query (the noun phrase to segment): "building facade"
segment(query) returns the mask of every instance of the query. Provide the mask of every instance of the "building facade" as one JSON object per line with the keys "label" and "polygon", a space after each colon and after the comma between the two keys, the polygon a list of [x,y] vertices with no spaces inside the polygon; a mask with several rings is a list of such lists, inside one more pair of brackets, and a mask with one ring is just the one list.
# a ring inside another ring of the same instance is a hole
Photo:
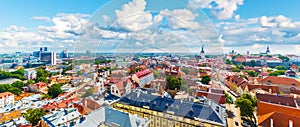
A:
{"label": "building facade", "polygon": [[179,100],[174,100],[174,99],[157,96],[141,92],[133,91],[131,93],[123,97],[117,102],[111,106],[122,111],[130,114],[134,114],[138,116],[147,118],[151,120],[150,127],[188,127],[199,126],[212,127],[210,126],[221,127],[226,126],[225,112],[225,108],[212,101],[209,101],[209,104],[203,103],[202,104]]}
{"label": "building facade", "polygon": [[3,92],[5,93],[0,93],[0,108],[3,108],[9,105],[13,105],[14,103],[14,94],[13,94],[10,92]]}

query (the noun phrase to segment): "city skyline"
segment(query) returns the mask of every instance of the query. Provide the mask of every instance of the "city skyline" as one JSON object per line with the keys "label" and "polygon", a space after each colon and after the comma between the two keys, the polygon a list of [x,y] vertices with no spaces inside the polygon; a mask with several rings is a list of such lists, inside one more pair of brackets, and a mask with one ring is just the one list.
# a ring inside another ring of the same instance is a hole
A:
{"label": "city skyline", "polygon": [[[270,45],[271,53],[278,54],[300,54],[299,34],[300,20],[296,13],[299,9],[295,6],[299,1],[289,1],[289,3],[266,1],[246,1],[240,0],[232,2],[228,1],[209,0],[195,1],[197,0],[175,2],[164,7],[164,2],[160,5],[161,2],[156,0],[150,2],[142,0],[125,0],[117,1],[109,0],[101,1],[97,0],[84,3],[80,1],[75,2],[67,1],[44,2],[34,1],[24,2],[16,0],[11,2],[2,1],[0,13],[6,17],[0,24],[0,43],[1,53],[12,53],[17,51],[32,52],[32,48],[48,47],[54,51],[59,52],[64,49],[68,48],[71,52],[79,52],[76,46],[81,45],[89,45],[89,41],[95,41],[90,44],[97,44],[95,51],[106,49],[111,52],[125,52],[128,50],[120,50],[122,47],[129,48],[119,43],[131,44],[138,48],[149,45],[155,48],[161,47],[160,43],[163,42],[162,50],[170,51],[173,47],[167,45],[173,45],[176,47],[184,47],[191,52],[195,53],[200,52],[202,43],[208,46],[208,53],[212,51],[223,50],[219,52],[226,53],[233,50],[245,55],[248,50],[251,53],[258,53],[265,50]],[[143,12],[143,16],[135,16],[131,18],[134,19],[138,17],[144,19],[144,21],[136,22],[138,27],[127,27],[131,22],[125,20],[112,25],[110,21],[115,22],[121,17],[133,13],[133,11]],[[154,22],[155,18],[159,21],[160,16],[166,18],[166,14],[177,17],[183,21],[177,22],[171,18],[164,20],[160,20],[160,26],[156,27]],[[98,23],[97,34],[93,33],[87,23]],[[204,31],[195,27],[197,26],[203,26],[210,29],[209,31]],[[195,29],[197,34],[193,35],[193,31],[186,27],[190,25]],[[163,35],[170,36],[176,39],[164,39]],[[88,30],[90,34],[84,36],[84,30]],[[91,36],[97,35],[102,37],[97,37],[92,40]],[[152,42],[146,39],[151,38],[156,42]],[[143,34],[135,34],[142,30]],[[210,45],[212,41],[217,45]],[[131,7],[131,9],[126,8],[126,6]],[[155,29],[148,28],[154,26]],[[101,44],[106,45],[101,48]],[[87,46],[84,50],[89,50]],[[256,7],[260,9],[252,9]],[[167,33],[171,30],[171,34]],[[123,41],[126,39],[131,41]],[[91,40],[86,41],[87,38]],[[194,40],[189,38],[196,38]],[[104,27],[105,25],[110,27]]]}

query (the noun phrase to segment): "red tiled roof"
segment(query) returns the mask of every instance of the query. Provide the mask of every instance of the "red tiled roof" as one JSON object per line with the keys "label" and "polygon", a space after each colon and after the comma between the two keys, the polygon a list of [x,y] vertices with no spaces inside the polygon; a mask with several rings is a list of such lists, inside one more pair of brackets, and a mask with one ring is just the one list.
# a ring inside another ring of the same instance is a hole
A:
{"label": "red tiled roof", "polygon": [[268,83],[270,80],[271,84],[287,85],[291,85],[300,86],[300,82],[292,78],[280,77],[273,76],[269,76],[267,77],[262,80],[261,79],[261,83]]}
{"label": "red tiled roof", "polygon": [[120,80],[122,81],[119,81],[116,85],[119,91],[125,90],[124,89],[124,85],[125,81],[124,80]]}
{"label": "red tiled roof", "polygon": [[258,100],[270,103],[282,105],[294,107],[296,107],[296,105],[294,99],[295,98],[283,96],[272,95],[266,94],[257,94],[256,96]]}
{"label": "red tiled roof", "polygon": [[205,91],[197,91],[196,95],[200,97],[205,96],[205,97],[213,100],[221,104],[225,104],[225,94],[211,93],[209,93]]}
{"label": "red tiled roof", "polygon": [[294,89],[290,89],[290,93],[292,94],[296,94],[300,95],[300,90]]}
{"label": "red tiled roof", "polygon": [[289,123],[290,119],[293,123],[293,126],[295,127],[299,127],[300,125],[300,120],[299,122],[300,117],[298,116],[296,116],[284,113],[278,112],[272,112],[267,114],[259,116],[258,117],[258,125],[265,127],[269,127],[271,122],[271,118],[273,121],[273,125],[275,125],[281,127],[288,127],[289,125]]}
{"label": "red tiled roof", "polygon": [[269,85],[268,86],[264,85],[248,85],[248,90],[250,91],[256,89],[261,89],[265,91],[267,91],[271,90],[272,93],[279,93],[279,88],[277,86],[273,86]]}
{"label": "red tiled roof", "polygon": [[242,56],[236,56],[238,57],[234,58],[234,61],[239,62],[246,62],[246,57]]}
{"label": "red tiled roof", "polygon": [[0,99],[4,97],[4,98],[9,96],[14,95],[10,92],[3,92],[5,93],[0,93]]}
{"label": "red tiled roof", "polygon": [[39,83],[32,84],[31,86],[34,86],[40,88],[48,86],[47,85],[47,84],[43,82],[39,82]]}
{"label": "red tiled roof", "polygon": [[152,72],[148,69],[134,73],[136,74],[138,78],[140,78],[147,75],[151,73]]}

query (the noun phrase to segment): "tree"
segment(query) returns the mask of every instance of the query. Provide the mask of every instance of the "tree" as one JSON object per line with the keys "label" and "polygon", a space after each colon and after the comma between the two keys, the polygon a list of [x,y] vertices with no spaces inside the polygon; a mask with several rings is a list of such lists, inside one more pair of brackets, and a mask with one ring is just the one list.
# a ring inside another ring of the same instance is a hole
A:
{"label": "tree", "polygon": [[93,95],[93,91],[94,92],[92,88],[90,88],[86,90],[82,97],[87,97]]}
{"label": "tree", "polygon": [[22,93],[22,90],[18,88],[14,87],[10,88],[7,90],[15,95],[18,95]]}
{"label": "tree", "polygon": [[253,76],[251,77],[256,77],[260,74],[258,72],[251,70],[247,71],[244,71],[248,73],[248,75]]}
{"label": "tree", "polygon": [[276,76],[281,75],[277,72],[272,72],[267,75],[269,76]]}
{"label": "tree", "polygon": [[23,69],[19,69],[13,72],[12,73],[12,74],[16,74],[19,75],[24,76],[25,72],[25,70]]}
{"label": "tree", "polygon": [[183,73],[184,71],[185,74],[189,74],[190,71],[189,68],[183,68],[181,69]]}
{"label": "tree", "polygon": [[11,84],[12,86],[17,88],[22,89],[22,87],[26,86],[26,84],[24,82],[20,81],[16,81]]}
{"label": "tree", "polygon": [[240,69],[239,69],[235,67],[233,69],[232,67],[232,72],[240,72]]}
{"label": "tree", "polygon": [[42,68],[38,68],[37,71],[37,77],[49,77],[50,76],[50,72],[46,71],[48,70],[43,70]]}
{"label": "tree", "polygon": [[49,80],[45,77],[38,77],[37,80],[38,82],[42,82],[49,83]]}
{"label": "tree", "polygon": [[288,69],[284,66],[276,66],[275,68],[278,70],[286,70]]}
{"label": "tree", "polygon": [[257,104],[257,99],[252,96],[249,94],[243,94],[242,96],[235,101],[235,106],[239,108],[240,110],[241,116],[243,116],[247,118],[253,122],[256,123],[256,119],[253,113],[255,110],[255,108]]}
{"label": "tree", "polygon": [[282,59],[283,62],[288,62],[290,59],[286,56],[279,55],[278,58]]}
{"label": "tree", "polygon": [[181,83],[181,78],[177,78],[172,76],[167,76],[167,84],[169,89],[171,90],[180,89]]}
{"label": "tree", "polygon": [[233,104],[233,100],[231,96],[227,93],[225,93],[225,103],[229,104]]}
{"label": "tree", "polygon": [[240,64],[236,66],[238,69],[243,70],[244,68],[245,67],[241,64]]}
{"label": "tree", "polygon": [[200,83],[201,82],[203,84],[208,84],[211,80],[210,76],[206,75],[204,75],[201,79]]}
{"label": "tree", "polygon": [[250,66],[253,67],[257,64],[256,63],[255,60],[250,60]]}
{"label": "tree", "polygon": [[35,83],[35,81],[33,80],[27,80],[26,85],[30,85]]}
{"label": "tree", "polygon": [[51,86],[48,91],[48,96],[49,94],[52,98],[56,98],[58,95],[63,93],[61,89],[62,84],[61,86],[61,84],[55,84]]}
{"label": "tree", "polygon": [[47,114],[43,111],[45,110],[39,109],[28,109],[23,115],[27,121],[28,121],[33,125],[37,125],[39,121],[40,121],[42,116],[46,115]]}

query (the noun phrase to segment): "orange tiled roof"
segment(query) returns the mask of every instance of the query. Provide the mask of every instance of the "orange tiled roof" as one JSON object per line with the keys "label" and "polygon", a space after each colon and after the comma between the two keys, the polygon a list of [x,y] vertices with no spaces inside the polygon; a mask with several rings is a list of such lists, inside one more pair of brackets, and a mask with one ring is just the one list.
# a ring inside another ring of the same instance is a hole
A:
{"label": "orange tiled roof", "polygon": [[3,92],[5,93],[0,93],[0,98],[7,97],[13,95],[11,92]]}
{"label": "orange tiled roof", "polygon": [[275,125],[281,127],[287,127],[289,126],[289,122],[291,121],[293,122],[293,126],[295,127],[299,127],[300,125],[300,120],[299,122],[300,117],[298,116],[296,116],[284,113],[278,112],[273,112],[260,116],[258,116],[258,125],[265,127],[270,126],[270,122],[271,118],[273,121],[273,125]]}
{"label": "orange tiled roof", "polygon": [[14,111],[10,113],[1,114],[0,117],[0,123],[2,123],[2,121],[8,122],[9,121],[13,118],[14,119],[16,119],[22,116],[21,111],[17,110],[15,111]]}
{"label": "orange tiled roof", "polygon": [[300,86],[300,82],[295,79],[291,78],[281,77],[271,76],[269,76],[261,80],[261,83],[268,83],[269,81],[273,84],[288,85],[292,85],[294,84],[296,86]]}
{"label": "orange tiled roof", "polygon": [[256,94],[256,96],[258,100],[270,103],[282,105],[294,107],[296,107],[295,100],[294,102],[294,98],[291,97],[281,96],[266,94]]}
{"label": "orange tiled roof", "polygon": [[263,85],[248,85],[249,92],[250,91],[256,89],[261,89],[265,91],[269,91],[270,88],[272,92],[273,93],[279,93],[279,88],[276,86],[271,86],[267,85],[269,86]]}

